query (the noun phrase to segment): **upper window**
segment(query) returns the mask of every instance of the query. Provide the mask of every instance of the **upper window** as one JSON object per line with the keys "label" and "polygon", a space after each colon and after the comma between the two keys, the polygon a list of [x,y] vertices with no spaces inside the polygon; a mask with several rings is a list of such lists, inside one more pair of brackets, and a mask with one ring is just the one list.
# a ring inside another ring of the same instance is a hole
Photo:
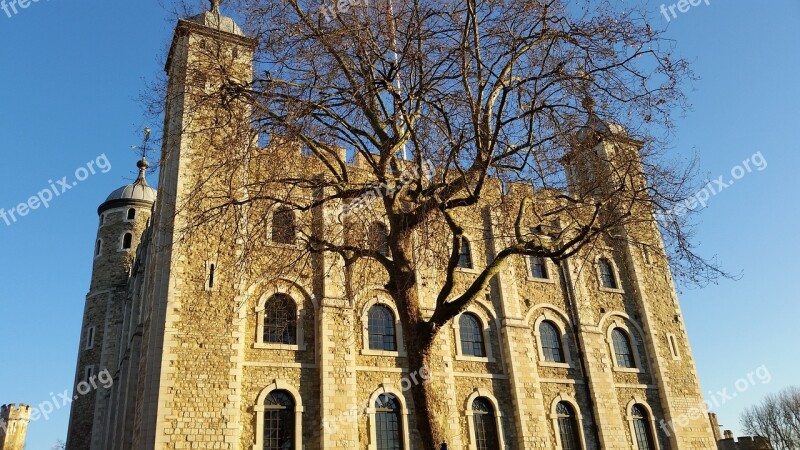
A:
{"label": "upper window", "polygon": [[397,349],[395,319],[391,310],[387,306],[376,304],[369,309],[368,316],[369,349],[373,350],[396,351]]}
{"label": "upper window", "polygon": [[565,358],[559,331],[555,324],[549,321],[543,321],[539,326],[539,332],[544,360],[550,362],[565,363]]}
{"label": "upper window", "polygon": [[264,450],[295,450],[295,403],[293,397],[288,392],[281,390],[276,390],[267,395],[264,406],[264,436],[263,440],[264,444]]}
{"label": "upper window", "polygon": [[383,393],[379,396],[375,403],[375,417],[377,448],[379,450],[399,450],[403,448],[401,422],[399,401],[393,395]]}
{"label": "upper window", "polygon": [[556,412],[558,427],[558,431],[561,443],[561,450],[582,450],[577,419],[576,415],[571,405],[566,402],[559,402],[556,407]]}
{"label": "upper window", "polygon": [[95,334],[95,327],[89,327],[86,332],[86,342],[85,349],[88,350],[93,348],[94,346]]}
{"label": "upper window", "polygon": [[294,217],[294,213],[287,207],[279,207],[274,213],[272,219],[272,241],[276,243],[285,244],[293,244],[295,241],[296,230]]}
{"label": "upper window", "polygon": [[100,239],[99,238],[96,242],[95,251],[94,253],[96,257],[97,256],[101,255],[102,249],[102,240]]}
{"label": "upper window", "polygon": [[136,214],[136,210],[134,208],[130,208],[127,212],[127,220],[131,220],[135,219]]}
{"label": "upper window", "polygon": [[531,256],[530,259],[531,273],[533,278],[543,279],[547,279],[549,278],[545,261],[544,257],[538,256]]}
{"label": "upper window", "polygon": [[602,286],[606,288],[613,289],[618,289],[618,285],[616,277],[614,273],[613,267],[609,260],[605,258],[601,258],[599,261],[599,271],[601,279]]}
{"label": "upper window", "polygon": [[500,450],[497,429],[497,423],[493,406],[487,399],[479,397],[473,401],[472,407],[475,429],[476,446],[478,450]]}
{"label": "upper window", "polygon": [[132,245],[132,234],[130,233],[126,233],[123,235],[122,244],[122,249],[130,249]]}
{"label": "upper window", "polygon": [[99,225],[102,226],[105,224],[105,214],[101,214],[99,217]]}
{"label": "upper window", "polygon": [[297,312],[296,305],[293,299],[287,295],[283,294],[276,294],[265,302],[264,319],[263,342],[295,345],[297,340]]}
{"label": "upper window", "polygon": [[631,415],[633,422],[633,427],[635,435],[635,439],[638,450],[655,450],[654,440],[650,423],[649,415],[646,409],[642,405],[636,404],[631,408]]}
{"label": "upper window", "polygon": [[469,269],[473,268],[472,256],[471,249],[471,245],[468,239],[462,236],[460,251],[459,256],[458,267]]}
{"label": "upper window", "polygon": [[625,331],[620,328],[615,328],[612,332],[612,338],[616,361],[618,366],[624,368],[636,368],[636,365],[633,350],[629,336]]}
{"label": "upper window", "polygon": [[384,256],[387,256],[389,252],[388,237],[388,229],[382,222],[375,222],[371,224],[368,237],[370,250],[371,249]]}
{"label": "upper window", "polygon": [[463,313],[459,319],[460,339],[461,342],[462,354],[467,356],[486,357],[486,352],[483,334],[483,329],[480,321],[474,314],[468,313]]}

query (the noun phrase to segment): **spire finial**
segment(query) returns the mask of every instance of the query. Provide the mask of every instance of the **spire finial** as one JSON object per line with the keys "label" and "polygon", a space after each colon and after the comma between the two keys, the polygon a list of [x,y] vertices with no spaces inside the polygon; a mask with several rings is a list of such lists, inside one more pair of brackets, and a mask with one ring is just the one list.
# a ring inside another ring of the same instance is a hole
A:
{"label": "spire finial", "polygon": [[210,0],[211,6],[211,11],[214,12],[219,12],[219,11],[221,0]]}
{"label": "spire finial", "polygon": [[145,177],[146,171],[150,166],[146,158],[147,148],[148,143],[150,138],[150,134],[151,130],[148,128],[144,128],[144,137],[142,146],[138,148],[141,150],[141,159],[137,163],[137,167],[139,170],[139,175],[136,181],[139,182],[144,182],[146,185],[146,179]]}

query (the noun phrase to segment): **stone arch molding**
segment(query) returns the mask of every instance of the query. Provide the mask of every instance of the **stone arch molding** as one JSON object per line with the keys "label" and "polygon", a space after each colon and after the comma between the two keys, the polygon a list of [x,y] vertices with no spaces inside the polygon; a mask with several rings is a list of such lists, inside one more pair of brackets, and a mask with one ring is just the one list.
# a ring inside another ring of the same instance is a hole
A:
{"label": "stone arch molding", "polygon": [[583,416],[577,400],[573,396],[559,391],[559,394],[551,401],[548,417],[551,421],[555,437],[555,450],[563,450],[563,444],[561,440],[561,436],[559,431],[558,418],[556,410],[558,403],[565,402],[570,405],[576,416],[576,425],[577,425],[581,448],[587,448],[584,432]]}
{"label": "stone arch molding", "polygon": [[256,441],[251,450],[262,450],[264,447],[263,438],[264,440],[264,420],[265,408],[264,403],[268,395],[272,392],[278,390],[282,390],[287,392],[292,395],[295,403],[295,442],[296,448],[303,448],[302,433],[303,415],[304,409],[301,396],[298,390],[288,383],[279,379],[275,379],[271,384],[262,389],[256,399],[253,409],[256,414]]}
{"label": "stone arch molding", "polygon": [[[307,287],[296,281],[280,278],[268,280],[264,280],[251,284],[242,300],[253,298],[257,293],[261,292],[252,311],[256,313],[256,333],[253,347],[258,348],[279,348],[293,350],[305,350],[305,339],[304,320],[307,314],[315,315],[319,308],[318,302]],[[296,345],[266,343],[262,342],[264,323],[264,312],[266,301],[276,294],[284,294],[292,298],[296,306],[297,335],[296,335]],[[239,318],[245,320],[249,307],[239,307]],[[314,311],[306,311],[308,302],[313,306]]]}
{"label": "stone arch molding", "polygon": [[[365,355],[390,356],[407,356],[405,345],[403,330],[398,310],[394,301],[388,292],[383,288],[376,285],[366,287],[355,296],[356,308],[360,308],[360,317],[362,333],[362,344],[361,353]],[[370,308],[375,305],[380,305],[388,307],[394,316],[395,322],[396,343],[397,351],[391,351],[373,350],[369,349],[368,315]]]}
{"label": "stone arch molding", "polygon": [[[525,319],[525,323],[530,325],[532,333],[536,336],[538,364],[544,366],[569,368],[574,366],[571,351],[571,345],[573,338],[570,328],[570,320],[568,315],[556,306],[551,304],[536,304],[527,312]],[[543,321],[548,321],[554,324],[560,333],[562,349],[564,353],[565,363],[558,363],[545,361],[541,338],[539,335],[539,327]]]}
{"label": "stone arch molding", "polygon": [[392,383],[382,383],[370,396],[366,411],[368,417],[369,429],[369,443],[368,450],[377,450],[377,441],[376,410],[375,405],[381,394],[389,394],[396,398],[400,406],[402,442],[402,450],[410,450],[410,433],[408,425],[408,417],[410,414],[407,403],[402,391]]}
{"label": "stone arch molding", "polygon": [[[614,370],[619,371],[643,373],[648,366],[649,352],[645,341],[646,335],[640,325],[625,313],[617,311],[612,311],[603,315],[597,325],[597,330],[604,334],[609,353]],[[634,359],[636,365],[636,369],[618,368],[613,345],[612,332],[615,328],[619,328],[625,331],[628,335],[632,347]],[[643,362],[640,353],[644,352],[644,360]],[[638,345],[640,340],[643,345]]]}
{"label": "stone arch molding", "polygon": [[[475,299],[464,310],[451,320],[451,327],[453,328],[456,347],[456,360],[467,361],[475,361],[496,362],[493,352],[493,343],[491,337],[491,331],[493,326],[499,331],[497,324],[497,318],[492,308],[482,299]],[[464,356],[462,349],[460,331],[460,317],[466,313],[470,313],[475,315],[481,323],[483,330],[483,337],[486,356],[482,357]]]}
{"label": "stone arch molding", "polygon": [[468,423],[469,445],[468,450],[477,450],[477,441],[474,414],[472,407],[473,401],[479,397],[487,399],[491,404],[494,410],[495,419],[495,423],[498,439],[499,449],[506,449],[504,433],[503,432],[502,419],[503,415],[497,400],[491,392],[484,388],[475,388],[474,390],[466,400],[465,409],[465,413]]}

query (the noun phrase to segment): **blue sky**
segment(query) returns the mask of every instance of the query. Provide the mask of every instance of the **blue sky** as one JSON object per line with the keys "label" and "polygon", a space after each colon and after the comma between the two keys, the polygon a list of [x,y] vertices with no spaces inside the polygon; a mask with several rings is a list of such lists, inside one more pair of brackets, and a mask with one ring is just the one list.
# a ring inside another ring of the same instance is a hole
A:
{"label": "blue sky", "polygon": [[[148,125],[139,97],[162,68],[175,18],[159,0],[131,2],[40,0],[10,18],[0,9],[0,206],[9,209],[66,175],[72,180],[76,170],[105,154],[112,167],[106,174],[98,170],[67,192],[9,226],[0,221],[0,403],[23,402],[36,405],[67,389],[71,390],[84,297],[88,288],[97,221],[96,208],[109,192],[135,178],[135,155],[129,147],[140,142],[140,130]],[[744,274],[740,282],[726,281],[706,288],[685,290],[680,297],[704,392],[722,404],[716,409],[724,426],[737,430],[739,411],[768,393],[799,382],[800,364],[794,346],[800,344],[800,306],[794,277],[800,275],[800,263],[794,252],[800,250],[800,233],[791,227],[800,222],[795,189],[800,156],[796,137],[800,104],[800,0],[711,0],[671,19],[668,32],[701,79],[687,91],[694,110],[679,120],[674,154],[699,154],[703,174],[730,179],[730,170],[759,151],[768,164],[764,171],[754,170],[711,199],[702,214],[698,237],[705,255],[716,255],[726,269]],[[30,425],[28,449],[47,450],[65,436],[69,412],[67,406]],[[750,376],[754,383],[737,383],[762,366],[770,373],[770,383],[762,384],[764,377]],[[655,27],[667,24],[657,2],[650,1]],[[723,389],[736,396],[721,402]]]}

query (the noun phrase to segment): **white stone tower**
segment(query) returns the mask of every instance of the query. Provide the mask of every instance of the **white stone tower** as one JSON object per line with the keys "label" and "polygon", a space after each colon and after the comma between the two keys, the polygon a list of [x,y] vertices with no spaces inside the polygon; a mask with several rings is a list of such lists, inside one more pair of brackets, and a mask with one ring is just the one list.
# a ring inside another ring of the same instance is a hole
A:
{"label": "white stone tower", "polygon": [[28,426],[31,414],[31,407],[23,404],[18,405],[12,404],[0,406],[0,450],[23,450]]}

